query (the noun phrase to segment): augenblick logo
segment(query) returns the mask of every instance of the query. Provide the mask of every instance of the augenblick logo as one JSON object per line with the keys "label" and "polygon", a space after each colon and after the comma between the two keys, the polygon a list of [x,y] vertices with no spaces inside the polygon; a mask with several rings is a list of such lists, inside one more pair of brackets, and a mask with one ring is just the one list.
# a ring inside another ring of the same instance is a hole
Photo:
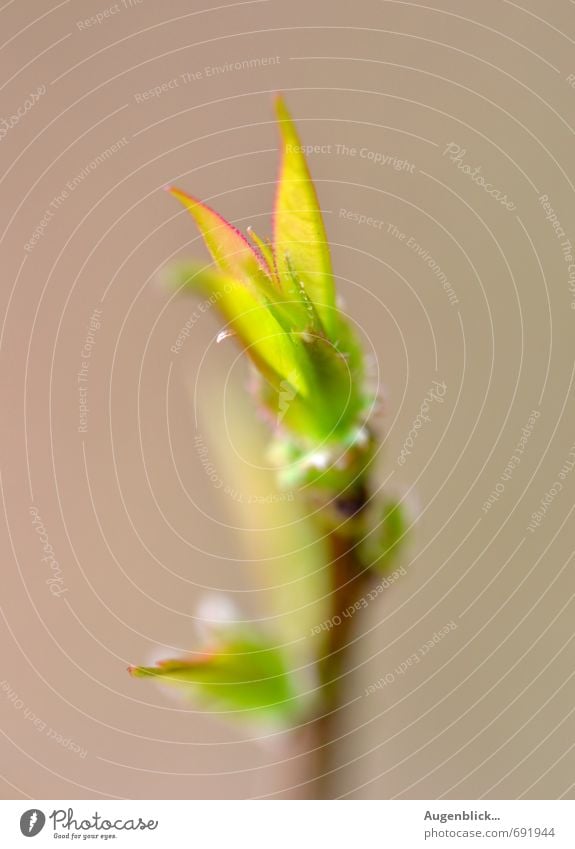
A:
{"label": "augenblick logo", "polygon": [[[88,836],[103,839],[110,839],[117,836],[116,832],[131,831],[155,830],[158,826],[158,821],[152,819],[144,820],[140,817],[136,819],[108,819],[96,812],[88,819],[75,818],[73,807],[66,809],[54,809],[48,818],[51,819],[55,838],[62,838],[77,839]],[[20,828],[23,835],[32,837],[37,835],[45,825],[46,817],[44,813],[38,809],[31,809],[22,814],[20,821]],[[84,832],[83,836],[76,832]]]}

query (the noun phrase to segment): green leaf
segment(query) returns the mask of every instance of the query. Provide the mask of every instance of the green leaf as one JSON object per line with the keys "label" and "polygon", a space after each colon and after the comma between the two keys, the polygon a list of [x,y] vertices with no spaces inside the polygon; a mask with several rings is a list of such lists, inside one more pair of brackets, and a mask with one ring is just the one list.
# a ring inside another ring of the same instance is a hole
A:
{"label": "green leaf", "polygon": [[332,332],[336,319],[335,290],[328,244],[322,217],[315,190],[301,146],[300,138],[283,99],[279,97],[276,104],[282,143],[282,154],[274,212],[274,248],[280,283],[296,296],[292,275],[304,284],[305,289],[321,317],[328,334]]}
{"label": "green leaf", "polygon": [[171,284],[199,291],[207,297],[209,302],[214,304],[228,323],[228,329],[235,334],[251,359],[267,380],[279,391],[283,381],[287,381],[297,393],[304,396],[308,394],[308,387],[305,376],[305,363],[303,346],[299,340],[285,331],[280,313],[274,316],[274,306],[255,294],[235,278],[210,269],[187,263],[172,266],[167,273]]}
{"label": "green leaf", "polygon": [[389,572],[395,565],[399,555],[403,552],[407,537],[409,524],[407,511],[404,503],[391,496],[385,496],[383,500],[375,503],[368,518],[369,531],[365,536],[359,548],[358,554],[366,567],[373,568],[383,573]]}
{"label": "green leaf", "polygon": [[249,283],[253,283],[261,275],[269,271],[265,259],[257,249],[252,246],[239,230],[208,206],[185,192],[174,187],[167,187],[167,190],[183,204],[192,216],[214,261],[222,272]]}
{"label": "green leaf", "polygon": [[275,266],[275,259],[272,246],[259,237],[250,225],[247,229],[248,235],[260,252],[266,263],[266,269],[270,277],[277,283],[277,276]]}
{"label": "green leaf", "polygon": [[152,677],[177,688],[187,695],[213,710],[233,713],[238,719],[255,720],[289,721],[302,707],[294,682],[286,666],[281,649],[272,645],[259,634],[249,630],[230,626],[228,638],[213,651],[162,661],[155,667],[130,667],[129,671],[135,677]]}

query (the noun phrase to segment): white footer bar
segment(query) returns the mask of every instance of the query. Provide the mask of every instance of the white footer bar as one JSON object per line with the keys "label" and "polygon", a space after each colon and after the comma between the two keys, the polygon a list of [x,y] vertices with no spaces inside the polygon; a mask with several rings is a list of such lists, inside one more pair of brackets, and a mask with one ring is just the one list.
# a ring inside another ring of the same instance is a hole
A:
{"label": "white footer bar", "polygon": [[196,801],[146,800],[142,801],[62,800],[0,800],[0,846],[87,845],[122,847],[162,847],[173,849],[181,847],[251,849],[293,849],[369,847],[400,849],[418,847],[449,847],[506,846],[521,849],[573,849],[575,845],[575,801],[569,801],[403,801]]}

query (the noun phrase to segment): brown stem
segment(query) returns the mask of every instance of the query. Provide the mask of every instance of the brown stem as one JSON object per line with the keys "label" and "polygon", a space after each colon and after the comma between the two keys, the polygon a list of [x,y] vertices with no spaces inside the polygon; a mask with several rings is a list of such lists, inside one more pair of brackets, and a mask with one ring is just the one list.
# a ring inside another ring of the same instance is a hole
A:
{"label": "brown stem", "polygon": [[329,631],[325,653],[319,664],[322,689],[321,712],[315,720],[313,726],[316,755],[316,779],[313,797],[324,799],[334,798],[332,774],[333,745],[338,736],[339,714],[347,669],[354,614],[348,611],[364,596],[372,576],[359,564],[354,552],[353,542],[342,538],[335,533],[331,536],[333,556],[332,567],[333,582],[332,603],[333,617],[336,623]]}

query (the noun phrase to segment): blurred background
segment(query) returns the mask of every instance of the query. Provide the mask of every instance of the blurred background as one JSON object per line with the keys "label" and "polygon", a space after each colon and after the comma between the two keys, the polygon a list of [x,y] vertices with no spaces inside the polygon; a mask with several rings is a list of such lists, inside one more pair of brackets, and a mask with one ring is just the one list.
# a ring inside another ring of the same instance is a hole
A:
{"label": "blurred background", "polygon": [[[248,369],[231,340],[215,345],[221,324],[214,312],[162,286],[160,272],[174,257],[207,257],[190,218],[161,187],[172,182],[208,202],[239,227],[269,235],[279,147],[272,106],[274,91],[283,90],[306,145],[326,224],[340,293],[366,344],[385,404],[376,424],[384,441],[377,478],[408,504],[413,528],[401,578],[357,617],[336,761],[337,794],[346,798],[573,798],[573,573],[575,261],[572,257],[575,22],[571,3],[365,0],[355,3],[252,0],[215,6],[196,0],[124,0],[12,3],[1,7],[0,182],[1,329],[3,554],[0,632],[0,791],[4,798],[291,798],[309,793],[305,751],[280,734],[263,734],[174,699],[151,682],[130,679],[125,667],[192,650],[198,635],[198,603],[226,593],[245,619],[267,620],[266,596],[257,583],[267,558],[276,587],[288,581],[259,536],[272,515],[265,487],[243,492],[220,450],[235,451],[238,470],[255,462],[238,422],[252,415],[252,437],[264,429],[243,402]],[[414,440],[409,435],[427,397],[429,410]],[[407,660],[431,642],[418,664]],[[437,383],[443,397],[428,401]]]}

